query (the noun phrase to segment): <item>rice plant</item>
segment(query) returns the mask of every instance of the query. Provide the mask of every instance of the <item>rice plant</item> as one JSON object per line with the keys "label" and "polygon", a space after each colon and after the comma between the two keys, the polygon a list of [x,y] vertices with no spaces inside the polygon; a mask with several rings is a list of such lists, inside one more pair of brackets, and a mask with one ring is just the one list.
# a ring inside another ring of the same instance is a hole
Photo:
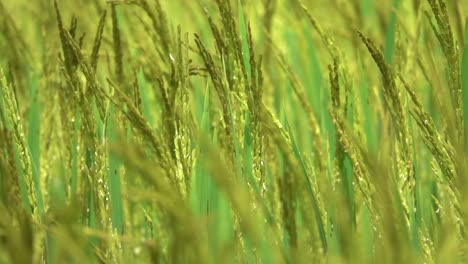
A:
{"label": "rice plant", "polygon": [[439,0],[332,0],[190,0],[107,0],[52,1],[0,0],[0,263],[466,263],[468,258],[465,224],[468,220],[468,74],[468,2]]}

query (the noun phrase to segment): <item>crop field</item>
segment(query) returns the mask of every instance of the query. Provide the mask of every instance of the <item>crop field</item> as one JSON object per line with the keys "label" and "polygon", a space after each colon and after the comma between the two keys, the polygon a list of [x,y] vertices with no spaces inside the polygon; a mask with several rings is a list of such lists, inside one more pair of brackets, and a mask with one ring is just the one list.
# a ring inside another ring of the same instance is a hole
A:
{"label": "crop field", "polygon": [[0,263],[384,263],[468,263],[468,15],[468,0],[41,0],[0,0]]}

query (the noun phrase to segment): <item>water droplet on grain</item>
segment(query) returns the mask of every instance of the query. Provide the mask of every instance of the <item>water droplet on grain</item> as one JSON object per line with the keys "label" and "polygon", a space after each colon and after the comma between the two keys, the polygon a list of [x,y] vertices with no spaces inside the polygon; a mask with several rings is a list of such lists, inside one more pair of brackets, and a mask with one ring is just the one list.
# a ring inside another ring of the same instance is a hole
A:
{"label": "water droplet on grain", "polygon": [[135,247],[133,250],[134,255],[138,256],[139,254],[140,256],[141,251],[141,247],[137,246],[139,247]]}

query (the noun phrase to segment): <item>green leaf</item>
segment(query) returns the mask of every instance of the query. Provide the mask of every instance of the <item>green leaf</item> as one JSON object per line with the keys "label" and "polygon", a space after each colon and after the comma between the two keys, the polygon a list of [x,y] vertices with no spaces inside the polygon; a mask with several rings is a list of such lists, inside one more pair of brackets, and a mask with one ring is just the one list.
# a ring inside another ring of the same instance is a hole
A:
{"label": "green leaf", "polygon": [[241,0],[238,0],[238,10],[239,28],[242,45],[243,62],[248,75],[249,81],[251,78],[250,54],[248,42],[247,25],[245,19],[244,12]]}
{"label": "green leaf", "polygon": [[462,71],[461,69],[462,76],[462,80],[463,100],[463,112],[465,128],[464,131],[465,153],[466,154],[468,154],[468,20],[467,18],[465,24],[464,45],[464,49],[462,63]]}
{"label": "green leaf", "polygon": [[394,0],[392,7],[390,18],[385,38],[385,43],[384,56],[386,63],[391,64],[393,63],[393,60],[395,52],[395,36],[396,32],[397,16],[395,12],[399,9],[400,3],[401,0]]}
{"label": "green leaf", "polygon": [[[109,152],[109,169],[107,175],[108,179],[111,203],[111,208],[112,224],[119,234],[122,234],[124,230],[124,220],[122,200],[123,200],[121,190],[121,180],[119,171],[120,167],[120,162],[118,158],[113,153]],[[117,141],[117,126],[115,118],[114,106],[111,105],[109,111],[107,121],[107,129],[108,141],[112,143]]]}
{"label": "green leaf", "polygon": [[40,216],[43,216],[45,214],[45,210],[42,196],[42,192],[40,184],[40,114],[41,114],[40,110],[38,92],[38,82],[36,74],[31,70],[29,78],[29,84],[31,95],[31,108],[29,114],[29,123],[28,140],[28,144],[30,151],[32,167],[32,171],[36,192],[36,197],[38,204],[38,211]]}
{"label": "green leaf", "polygon": [[[306,180],[307,184],[307,190],[311,200],[313,208],[317,226],[320,236],[322,246],[325,251],[327,251],[327,242],[325,233],[325,229],[322,221],[320,212],[318,204],[317,197],[312,187],[312,183],[310,181],[311,177],[302,157],[291,133],[288,133],[292,136],[290,136],[294,154],[298,160],[302,169],[302,173]],[[286,120],[286,126],[289,132],[290,130],[287,119]]]}

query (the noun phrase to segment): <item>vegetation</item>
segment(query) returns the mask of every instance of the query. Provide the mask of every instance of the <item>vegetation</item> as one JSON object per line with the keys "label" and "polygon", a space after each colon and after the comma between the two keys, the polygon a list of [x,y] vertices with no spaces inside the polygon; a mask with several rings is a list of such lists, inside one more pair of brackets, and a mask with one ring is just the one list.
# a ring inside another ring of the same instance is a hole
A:
{"label": "vegetation", "polygon": [[467,2],[436,0],[392,1],[220,0],[148,0],[0,1],[0,263],[408,263],[463,263],[467,261],[468,183],[468,35]]}

